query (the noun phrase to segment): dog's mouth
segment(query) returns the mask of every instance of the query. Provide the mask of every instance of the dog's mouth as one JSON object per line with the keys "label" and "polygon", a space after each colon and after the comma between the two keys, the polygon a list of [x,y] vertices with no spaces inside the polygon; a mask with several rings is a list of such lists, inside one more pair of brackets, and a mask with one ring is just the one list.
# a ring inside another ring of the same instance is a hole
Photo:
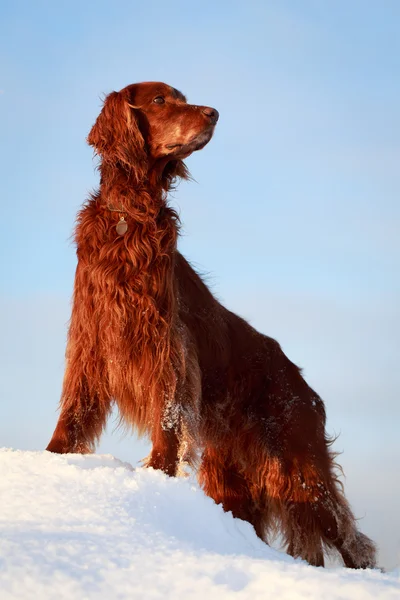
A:
{"label": "dog's mouth", "polygon": [[200,150],[211,140],[214,130],[214,126],[213,126],[206,129],[206,130],[195,136],[186,144],[169,144],[165,147],[173,152],[170,153],[177,157],[185,157],[191,154],[192,152]]}

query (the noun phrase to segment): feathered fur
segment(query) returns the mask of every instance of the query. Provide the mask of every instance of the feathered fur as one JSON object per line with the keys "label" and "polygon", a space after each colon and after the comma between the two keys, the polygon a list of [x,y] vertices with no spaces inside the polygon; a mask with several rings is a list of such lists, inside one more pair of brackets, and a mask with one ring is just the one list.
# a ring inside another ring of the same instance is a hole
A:
{"label": "feathered fur", "polygon": [[[356,529],[355,520],[336,475],[337,469],[325,430],[325,410],[323,402],[302,377],[299,369],[287,358],[276,341],[255,331],[248,323],[223,307],[213,296],[203,281],[177,250],[179,217],[167,204],[167,194],[176,179],[189,176],[182,159],[205,145],[210,139],[219,114],[214,109],[187,104],[184,95],[163,83],[136,84],[109,95],[88,139],[100,157],[101,186],[79,213],[75,233],[78,258],[60,418],[48,449],[55,452],[93,452],[113,403],[117,404],[122,420],[152,439],[153,448],[146,464],[174,476],[181,460],[199,468],[199,481],[206,493],[235,516],[249,521],[264,541],[275,530],[283,535],[289,554],[302,557],[314,565],[323,565],[323,550],[337,549],[348,567],[372,567],[375,563],[375,545]],[[126,234],[118,235],[115,227],[121,218],[129,225]]]}

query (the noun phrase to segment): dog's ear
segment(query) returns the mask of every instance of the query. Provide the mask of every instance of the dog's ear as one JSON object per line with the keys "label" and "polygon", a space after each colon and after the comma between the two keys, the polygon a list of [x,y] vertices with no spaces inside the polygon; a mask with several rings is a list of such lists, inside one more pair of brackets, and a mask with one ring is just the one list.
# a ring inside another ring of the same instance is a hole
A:
{"label": "dog's ear", "polygon": [[135,114],[130,105],[128,96],[126,90],[121,90],[123,91],[110,93],[106,98],[101,112],[91,130],[87,138],[88,144],[94,147],[97,154],[101,155],[104,160],[108,162],[117,162],[130,168],[135,167],[146,162],[147,156],[144,139],[139,129]]}

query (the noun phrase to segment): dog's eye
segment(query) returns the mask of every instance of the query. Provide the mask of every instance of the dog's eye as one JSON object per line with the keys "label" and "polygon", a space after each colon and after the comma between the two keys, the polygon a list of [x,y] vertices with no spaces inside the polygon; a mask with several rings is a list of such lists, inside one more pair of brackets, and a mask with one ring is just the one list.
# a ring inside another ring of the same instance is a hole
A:
{"label": "dog's eye", "polygon": [[159,104],[163,104],[165,103],[165,99],[161,96],[158,96],[153,99],[153,101],[154,103]]}

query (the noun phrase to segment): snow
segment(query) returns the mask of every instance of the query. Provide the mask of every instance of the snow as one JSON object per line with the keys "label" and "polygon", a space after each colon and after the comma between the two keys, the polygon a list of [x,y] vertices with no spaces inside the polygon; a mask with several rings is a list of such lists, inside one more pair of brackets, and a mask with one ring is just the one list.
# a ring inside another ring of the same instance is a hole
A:
{"label": "snow", "polygon": [[0,600],[139,599],[253,600],[271,598],[275,600],[345,600],[400,600],[400,569],[383,575],[379,570],[354,571],[341,568],[327,569],[315,568],[268,547],[258,539],[250,525],[227,514],[201,491],[191,479],[173,479],[151,469],[135,469],[109,455],[55,455],[45,452],[31,452],[0,449]]}

